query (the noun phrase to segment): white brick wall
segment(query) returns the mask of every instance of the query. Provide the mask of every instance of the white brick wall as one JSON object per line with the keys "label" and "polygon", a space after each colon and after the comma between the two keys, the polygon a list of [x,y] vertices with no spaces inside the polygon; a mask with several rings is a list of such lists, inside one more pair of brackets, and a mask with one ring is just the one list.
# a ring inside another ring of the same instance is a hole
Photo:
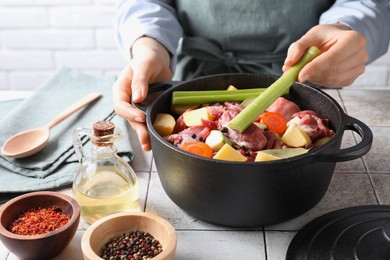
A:
{"label": "white brick wall", "polygon": [[113,32],[113,26],[116,0],[0,0],[0,90],[34,90],[56,70],[63,66],[69,66],[91,74],[117,74],[125,66],[126,62],[120,55],[115,42]]}
{"label": "white brick wall", "polygon": [[[0,0],[0,90],[32,90],[38,87],[54,71],[62,66],[69,66],[93,74],[118,74],[126,63],[119,53],[114,40],[113,29],[113,20],[115,13],[115,0]],[[390,88],[390,52],[383,57],[368,66],[365,74],[358,78],[354,85],[359,88],[371,87],[380,88]]]}

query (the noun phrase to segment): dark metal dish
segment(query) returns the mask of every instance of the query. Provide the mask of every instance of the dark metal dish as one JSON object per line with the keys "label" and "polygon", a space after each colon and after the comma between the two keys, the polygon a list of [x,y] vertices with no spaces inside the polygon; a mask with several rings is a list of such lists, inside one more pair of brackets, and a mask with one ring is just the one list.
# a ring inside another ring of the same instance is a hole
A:
{"label": "dark metal dish", "polygon": [[[373,136],[369,127],[362,122],[345,114],[343,110],[335,100],[323,91],[305,84],[295,83],[286,97],[296,103],[303,109],[310,109],[315,111],[321,116],[329,119],[331,128],[336,132],[335,136],[326,144],[302,155],[275,161],[263,162],[246,162],[240,163],[203,158],[186,152],[170,144],[156,132],[152,125],[157,113],[170,113],[171,94],[174,90],[199,90],[226,89],[229,84],[239,88],[269,87],[277,78],[269,75],[241,74],[224,74],[204,77],[184,82],[170,82],[158,84],[150,87],[149,93],[159,91],[159,94],[154,93],[146,103],[135,105],[147,113],[147,125],[150,135],[153,153],[160,180],[165,191],[172,201],[184,210],[196,217],[215,224],[239,227],[252,227],[279,223],[301,215],[315,206],[322,198],[326,192],[333,174],[336,163],[356,159],[367,153],[371,147]],[[351,147],[340,149],[343,135],[346,130],[350,130],[358,134],[362,138],[359,143]]]}

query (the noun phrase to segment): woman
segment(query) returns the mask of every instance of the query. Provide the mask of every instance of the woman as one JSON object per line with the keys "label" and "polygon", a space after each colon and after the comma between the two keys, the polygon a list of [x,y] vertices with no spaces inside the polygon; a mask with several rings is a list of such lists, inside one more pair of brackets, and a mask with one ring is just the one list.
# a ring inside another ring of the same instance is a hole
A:
{"label": "woman", "polygon": [[356,78],[364,72],[365,65],[386,53],[390,40],[390,9],[388,0],[354,1],[302,0],[298,1],[248,0],[244,1],[222,0],[133,1],[127,0],[118,4],[117,35],[120,48],[125,57],[129,59],[129,64],[123,70],[113,88],[115,110],[118,115],[127,119],[137,134],[144,150],[151,150],[144,114],[131,106],[130,101],[140,102],[146,97],[149,83],[175,79],[182,80],[205,75],[230,72],[249,72],[278,74],[286,70],[299,60],[308,47],[314,45],[320,48],[323,53],[301,71],[298,78],[301,83],[306,81],[328,87],[344,87],[352,84]]}

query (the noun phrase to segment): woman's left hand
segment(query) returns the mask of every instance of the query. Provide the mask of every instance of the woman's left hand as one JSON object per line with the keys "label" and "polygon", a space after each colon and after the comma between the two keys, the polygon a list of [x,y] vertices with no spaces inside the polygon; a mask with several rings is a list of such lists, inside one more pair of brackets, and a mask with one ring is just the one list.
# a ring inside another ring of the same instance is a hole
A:
{"label": "woman's left hand", "polygon": [[350,85],[355,81],[357,77],[364,73],[365,69],[365,65],[368,60],[368,55],[366,51],[366,40],[364,36],[358,32],[352,30],[346,26],[339,24],[316,25],[297,41],[290,45],[286,59],[283,67],[283,71],[287,70],[301,58],[307,49],[311,46],[317,46],[323,53],[303,68],[299,74],[298,79],[301,83],[307,81],[328,87],[335,87],[339,88]]}

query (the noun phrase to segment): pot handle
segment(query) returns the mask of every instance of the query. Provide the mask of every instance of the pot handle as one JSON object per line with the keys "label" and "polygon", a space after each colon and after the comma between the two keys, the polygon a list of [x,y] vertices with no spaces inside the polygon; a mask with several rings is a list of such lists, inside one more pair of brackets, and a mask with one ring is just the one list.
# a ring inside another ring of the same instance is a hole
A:
{"label": "pot handle", "polygon": [[343,131],[347,130],[351,130],[357,133],[361,137],[361,141],[357,144],[351,147],[343,149],[334,149],[336,148],[326,149],[325,153],[318,154],[320,161],[339,162],[352,160],[357,159],[368,153],[371,148],[373,140],[373,135],[371,129],[365,124],[359,120],[350,116],[346,115],[346,123]]}
{"label": "pot handle", "polygon": [[163,82],[151,84],[148,87],[148,94],[144,100],[138,103],[134,103],[132,99],[131,102],[132,105],[146,114],[147,110],[162,92],[164,92],[168,89],[179,83],[179,81],[166,81],[168,82]]}

